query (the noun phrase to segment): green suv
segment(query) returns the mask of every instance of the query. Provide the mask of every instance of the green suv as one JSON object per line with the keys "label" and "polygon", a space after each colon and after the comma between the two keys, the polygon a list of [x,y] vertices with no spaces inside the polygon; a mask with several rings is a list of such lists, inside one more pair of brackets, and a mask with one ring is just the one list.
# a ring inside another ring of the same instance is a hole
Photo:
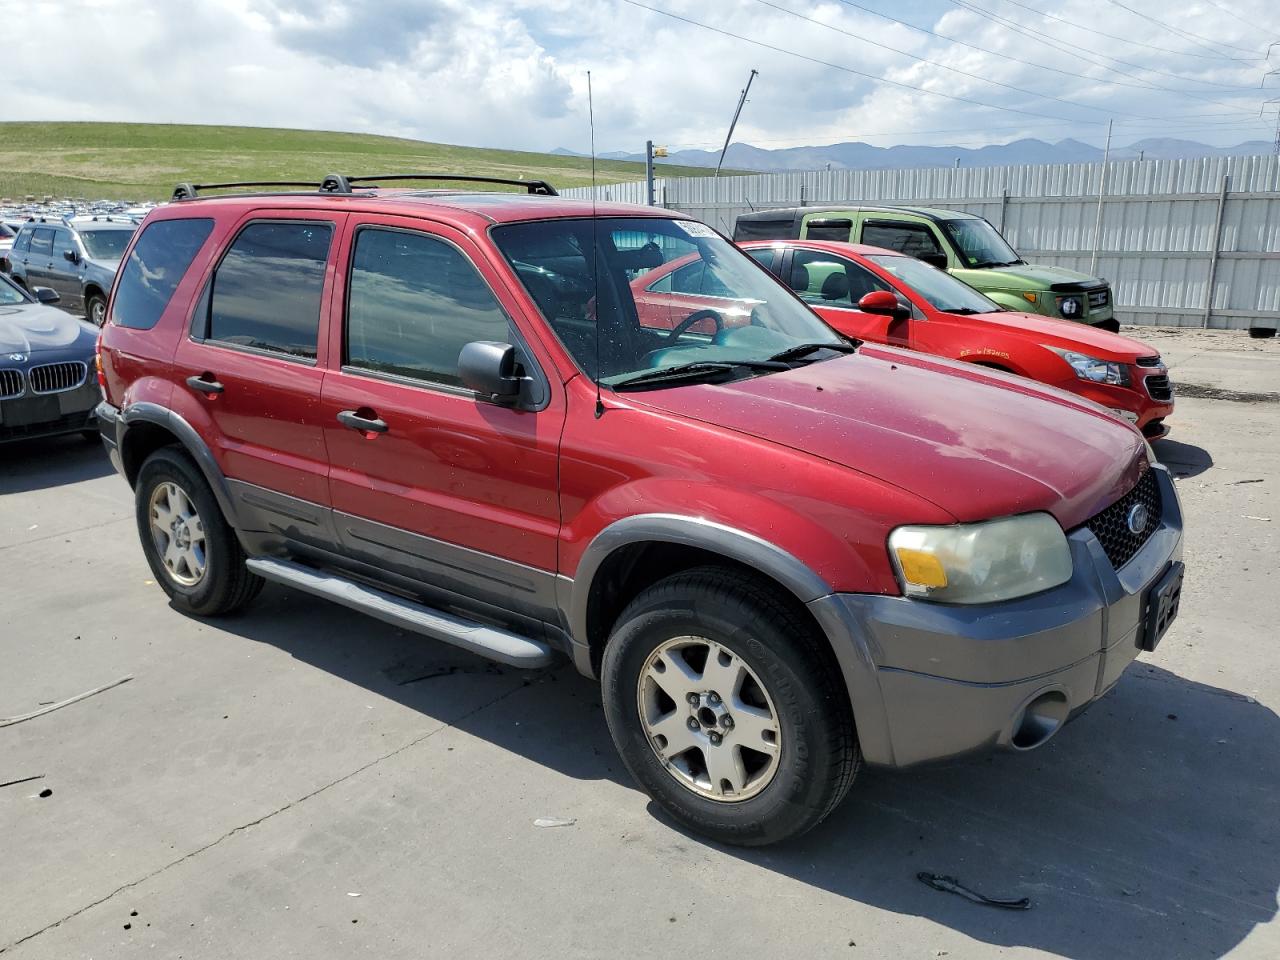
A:
{"label": "green suv", "polygon": [[901,252],[945,270],[1008,309],[1084,323],[1115,332],[1120,328],[1114,317],[1111,290],[1107,281],[1058,267],[1034,265],[1024,262],[989,221],[970,214],[933,208],[856,205],[782,208],[741,215],[736,222],[733,240],[802,239],[860,243]]}

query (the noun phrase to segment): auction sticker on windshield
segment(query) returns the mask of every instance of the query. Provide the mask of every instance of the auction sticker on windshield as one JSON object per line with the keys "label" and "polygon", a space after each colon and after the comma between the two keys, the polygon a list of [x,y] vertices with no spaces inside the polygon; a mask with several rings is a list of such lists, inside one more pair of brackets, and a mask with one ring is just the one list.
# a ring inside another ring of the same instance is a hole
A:
{"label": "auction sticker on windshield", "polygon": [[694,237],[711,238],[718,236],[713,229],[706,225],[696,221],[678,221],[679,225],[684,229],[687,234]]}

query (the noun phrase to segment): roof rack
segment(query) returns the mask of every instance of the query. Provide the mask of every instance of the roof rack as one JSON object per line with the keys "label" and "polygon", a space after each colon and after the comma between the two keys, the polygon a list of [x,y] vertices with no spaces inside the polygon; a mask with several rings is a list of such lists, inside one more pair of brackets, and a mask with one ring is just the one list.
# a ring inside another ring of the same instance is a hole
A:
{"label": "roof rack", "polygon": [[179,183],[175,188],[171,198],[176,201],[196,198],[202,190],[226,189],[250,187],[316,187],[315,181],[249,181],[245,182],[236,182],[203,184]]}
{"label": "roof rack", "polygon": [[556,189],[546,181],[538,179],[521,179],[442,173],[398,173],[373,176],[346,176],[338,174],[332,174],[326,177],[320,188],[322,192],[341,193],[349,193],[353,184],[375,184],[381,181],[399,181],[438,180],[464,182],[499,184],[524,187],[530,195],[558,196]]}
{"label": "roof rack", "polygon": [[177,201],[198,198],[200,191],[260,187],[291,187],[314,188],[320,193],[335,194],[352,194],[354,185],[363,184],[375,186],[380,182],[425,180],[499,184],[523,187],[531,195],[559,196],[557,190],[546,181],[539,179],[520,179],[441,173],[399,173],[373,176],[349,176],[341,174],[328,174],[318,185],[313,181],[252,181],[203,184],[179,183],[173,191],[172,200]]}

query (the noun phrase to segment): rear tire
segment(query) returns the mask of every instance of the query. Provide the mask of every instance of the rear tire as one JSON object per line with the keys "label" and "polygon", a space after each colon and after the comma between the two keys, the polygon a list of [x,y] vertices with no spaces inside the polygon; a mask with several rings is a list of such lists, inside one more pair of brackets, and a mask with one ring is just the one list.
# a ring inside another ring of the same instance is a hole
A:
{"label": "rear tire", "polygon": [[264,582],[246,568],[244,553],[202,474],[187,456],[176,447],[163,447],[149,456],[140,469],[135,490],[137,524],[143,550],[157,581],[178,609],[201,616],[216,616],[231,613],[246,605],[260,590]]}
{"label": "rear tire", "polygon": [[1097,328],[1109,332],[1118,334],[1120,331],[1120,326],[1118,321],[1114,319],[1109,319],[1092,325]]}
{"label": "rear tire", "polygon": [[1249,337],[1255,339],[1265,339],[1275,337],[1277,333],[1277,329],[1273,327],[1249,327]]}
{"label": "rear tire", "polygon": [[684,827],[721,842],[746,846],[766,845],[802,834],[822,821],[848,793],[861,761],[852,714],[837,664],[813,625],[772,583],[721,567],[702,567],[669,577],[641,592],[619,616],[605,651],[602,666],[603,702],[610,731],[625,765],[646,792]]}

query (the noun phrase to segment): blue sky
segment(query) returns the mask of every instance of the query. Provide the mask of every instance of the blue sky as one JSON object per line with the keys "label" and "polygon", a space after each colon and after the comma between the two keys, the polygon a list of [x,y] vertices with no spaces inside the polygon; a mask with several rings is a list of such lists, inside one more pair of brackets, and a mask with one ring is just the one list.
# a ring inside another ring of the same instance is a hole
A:
{"label": "blue sky", "polygon": [[65,0],[14,4],[5,13],[14,37],[57,37],[58,57],[51,62],[45,43],[8,42],[3,118],[232,123],[372,132],[463,144],[538,150],[587,147],[585,77],[592,70],[599,150],[640,150],[647,138],[673,146],[718,146],[749,69],[760,70],[736,139],[774,147],[849,140],[973,146],[1031,136],[1053,141],[1069,136],[1099,144],[1111,116],[1121,145],[1147,136],[1174,136],[1220,144],[1273,137],[1276,103],[1258,120],[1265,99],[1280,97],[1280,73],[1260,85],[1271,65],[1261,59],[1270,40],[1280,40],[1280,14],[1265,0],[1195,0],[1179,5],[1142,0],[668,0],[170,0]]}

